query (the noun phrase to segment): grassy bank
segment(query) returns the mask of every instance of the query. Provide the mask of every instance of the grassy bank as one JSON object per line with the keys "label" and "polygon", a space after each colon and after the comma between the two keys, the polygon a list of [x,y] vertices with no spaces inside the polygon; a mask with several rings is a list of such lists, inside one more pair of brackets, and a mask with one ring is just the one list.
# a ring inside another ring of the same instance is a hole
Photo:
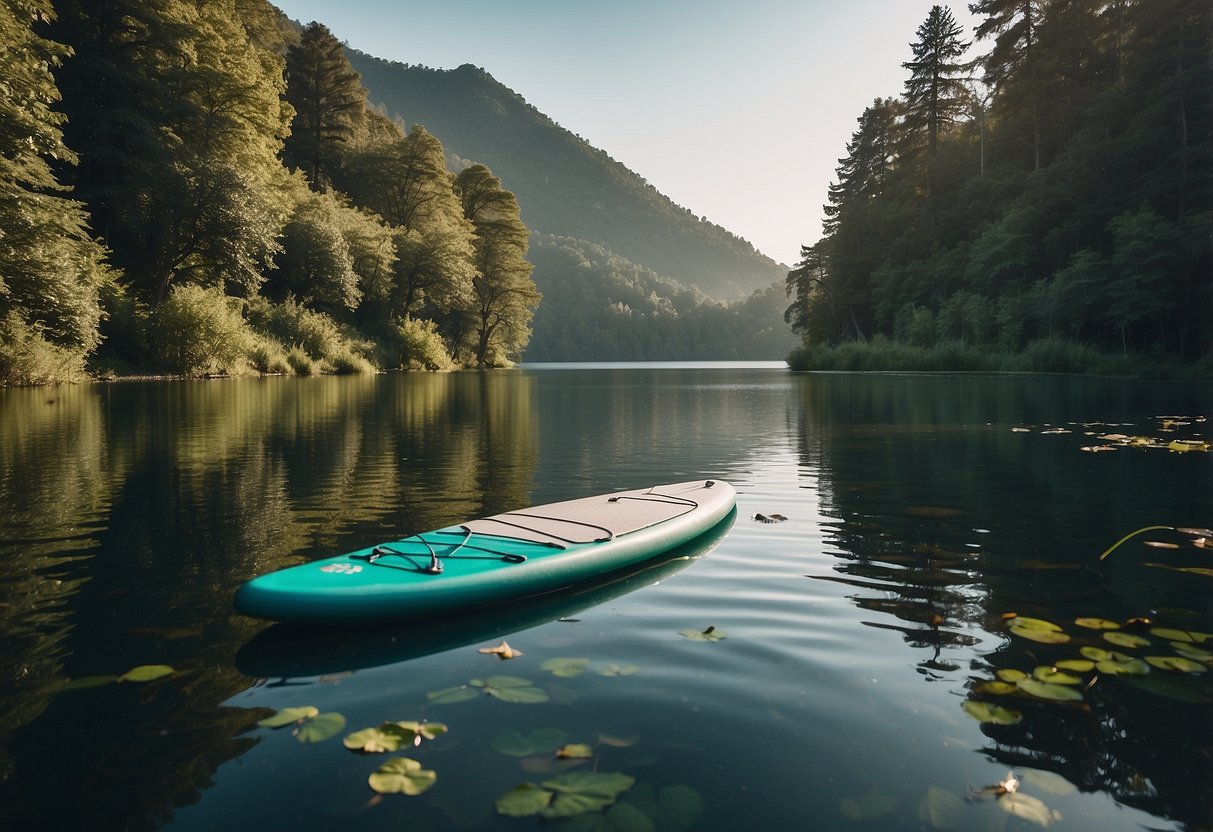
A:
{"label": "grassy bank", "polygon": [[797,349],[787,359],[792,370],[857,371],[999,372],[1045,372],[1192,379],[1213,378],[1213,356],[1194,362],[1183,362],[1146,356],[1101,353],[1086,345],[1059,339],[1045,339],[1032,342],[1020,353],[1006,353],[974,348],[958,342],[943,342],[931,347],[908,345],[878,336],[869,341],[849,341],[836,346],[808,346]]}

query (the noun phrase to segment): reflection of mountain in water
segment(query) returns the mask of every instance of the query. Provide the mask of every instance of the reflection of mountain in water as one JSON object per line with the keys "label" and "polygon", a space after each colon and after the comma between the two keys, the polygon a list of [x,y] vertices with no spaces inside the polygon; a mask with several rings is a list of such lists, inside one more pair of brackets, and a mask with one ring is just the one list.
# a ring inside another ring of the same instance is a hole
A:
{"label": "reflection of mountain in water", "polygon": [[[1025,670],[1077,655],[1081,630],[1070,623],[1078,616],[1098,616],[1121,620],[1147,615],[1191,628],[1209,630],[1212,622],[1207,586],[1131,562],[1100,565],[1098,552],[1126,530],[1179,518],[1205,517],[1211,496],[1208,470],[1162,454],[1082,454],[1083,426],[1069,426],[1073,434],[1012,433],[1011,426],[1090,420],[1141,421],[1146,431],[1157,413],[1187,412],[1206,404],[1189,388],[1133,382],[1035,377],[838,376],[814,376],[803,388],[800,413],[800,452],[804,468],[817,473],[821,514],[830,518],[827,542],[837,560],[833,573],[810,576],[851,586],[855,605],[872,613],[868,625],[899,631],[915,654],[920,674],[967,692],[1002,667]],[[1210,703],[1213,693],[1208,675],[1099,678],[1077,706],[1013,696],[989,700],[1022,711],[1025,719],[1015,726],[982,726],[992,743],[983,752],[1006,764],[1055,771],[1082,789],[1104,791],[1123,803],[1202,828],[1213,815]],[[1003,613],[1043,617],[1077,631],[1072,645],[1039,645],[1008,635]]]}

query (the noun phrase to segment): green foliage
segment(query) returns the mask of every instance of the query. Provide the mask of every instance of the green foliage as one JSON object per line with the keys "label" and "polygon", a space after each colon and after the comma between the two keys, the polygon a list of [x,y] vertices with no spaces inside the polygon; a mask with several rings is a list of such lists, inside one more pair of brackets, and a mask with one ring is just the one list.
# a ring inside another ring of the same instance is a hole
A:
{"label": "green foliage", "polygon": [[[803,249],[804,259],[788,276],[789,321],[803,337],[812,364],[899,365],[921,348],[919,357],[937,367],[947,341],[989,354],[978,363],[1062,371],[1115,371],[1211,355],[1213,336],[1202,317],[1213,304],[1213,101],[1205,93],[1213,82],[1207,47],[1213,8],[1193,0],[1127,0],[1102,9],[1097,4],[981,0],[970,5],[982,17],[975,34],[992,44],[981,60],[988,89],[963,89],[959,31],[936,6],[919,31],[903,100],[878,100],[864,111],[829,191],[822,240]],[[849,347],[845,342],[874,340],[876,336],[894,337],[902,346]],[[839,347],[832,353],[815,351],[822,343]]]}
{"label": "green foliage", "polygon": [[200,376],[219,373],[239,373],[245,369],[245,357],[254,344],[253,332],[242,317],[240,300],[225,296],[221,289],[207,288],[192,284],[183,284],[173,288],[164,302],[151,313],[148,323],[148,341],[153,356],[167,371],[187,376]]}
{"label": "green foliage", "polygon": [[45,338],[43,328],[36,324],[29,324],[15,311],[10,311],[5,318],[0,319],[0,386],[11,385],[33,385],[75,381],[83,375],[83,356],[79,350],[58,346]]}
{"label": "green foliage", "polygon": [[453,363],[435,323],[431,321],[410,318],[406,318],[396,327],[399,337],[398,363],[389,365],[409,369],[418,369],[434,371],[442,371],[452,369]]}
{"label": "green foliage", "polygon": [[366,356],[373,345],[362,341],[352,331],[344,329],[329,315],[308,308],[288,296],[282,303],[275,304],[260,300],[248,304],[250,323],[262,334],[284,345],[290,345],[285,360],[297,375],[311,375],[323,372],[344,373],[359,373],[374,372],[374,367]]}

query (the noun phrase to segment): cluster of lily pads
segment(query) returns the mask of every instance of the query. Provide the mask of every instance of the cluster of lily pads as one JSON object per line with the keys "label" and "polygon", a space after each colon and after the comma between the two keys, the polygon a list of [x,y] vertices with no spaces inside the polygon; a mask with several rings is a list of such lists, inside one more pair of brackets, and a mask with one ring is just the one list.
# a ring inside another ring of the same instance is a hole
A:
{"label": "cluster of lily pads", "polygon": [[[1134,619],[1123,623],[1095,617],[1076,618],[1074,624],[1088,631],[1099,633],[1101,642],[1109,646],[1086,644],[1079,647],[1078,656],[1064,658],[1028,671],[1015,668],[1001,668],[994,672],[995,679],[975,681],[972,693],[996,696],[1022,694],[1036,699],[1063,702],[1083,702],[1085,691],[1106,676],[1139,677],[1155,671],[1194,675],[1205,674],[1213,664],[1213,634],[1153,625],[1147,619]],[[1061,626],[1046,620],[1012,614],[1008,618],[1008,631],[1016,637],[1043,644],[1058,645],[1071,643],[1072,638]],[[1007,725],[1017,724],[1023,717],[1019,711],[983,700],[968,699],[961,704],[966,713],[980,722]],[[1158,647],[1158,640],[1167,642],[1173,653],[1138,656],[1122,651]],[[1127,630],[1126,626],[1147,631],[1151,637]]]}
{"label": "cluster of lily pads", "polygon": [[[1122,433],[1115,429],[1135,427],[1132,423],[1113,423],[1097,422],[1079,423],[1069,422],[1067,427],[1045,424],[1039,432],[1046,435],[1070,434],[1080,429],[1083,436],[1097,439],[1100,444],[1084,445],[1080,450],[1094,453],[1115,451],[1123,448],[1166,450],[1174,453],[1209,452],[1211,447],[1210,442],[1203,438],[1174,438]],[[1157,416],[1155,430],[1164,433],[1175,433],[1181,428],[1206,424],[1207,418],[1203,416]],[[1031,432],[1033,428],[1026,426],[1012,427],[1012,432],[1023,433]]]}

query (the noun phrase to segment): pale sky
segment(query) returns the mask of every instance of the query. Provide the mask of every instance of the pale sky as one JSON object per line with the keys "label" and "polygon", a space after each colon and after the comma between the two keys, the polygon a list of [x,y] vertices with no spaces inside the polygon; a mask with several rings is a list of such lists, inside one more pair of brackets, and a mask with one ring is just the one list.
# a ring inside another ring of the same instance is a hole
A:
{"label": "pale sky", "polygon": [[[673,201],[743,237],[777,261],[790,265],[798,261],[800,245],[817,241],[828,186],[862,110],[877,97],[900,95],[907,73],[900,64],[911,59],[910,44],[935,3],[922,0],[419,0],[274,0],[287,15],[304,23],[317,19],[354,48],[390,60],[448,70],[467,63],[481,67],[549,117],[635,171]],[[946,3],[970,40],[974,20],[965,2]],[[977,44],[970,54],[986,51],[987,44]]]}

